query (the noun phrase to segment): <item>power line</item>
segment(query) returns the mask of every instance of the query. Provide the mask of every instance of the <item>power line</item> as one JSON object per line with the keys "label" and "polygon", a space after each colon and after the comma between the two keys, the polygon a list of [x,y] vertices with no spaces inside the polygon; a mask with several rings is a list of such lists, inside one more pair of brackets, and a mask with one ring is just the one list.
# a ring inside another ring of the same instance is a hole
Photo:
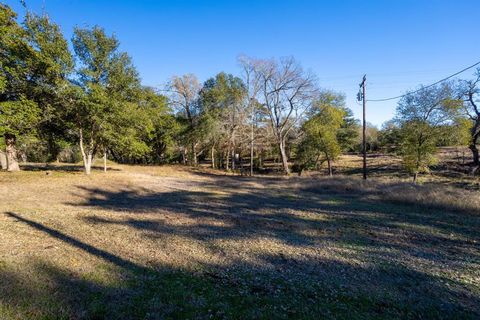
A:
{"label": "power line", "polygon": [[[421,70],[405,71],[391,72],[373,73],[369,73],[370,76],[381,77],[396,77],[400,75],[427,74],[450,71],[453,69],[449,68],[447,69],[437,69]],[[328,82],[335,82],[335,80],[342,80],[349,79],[358,78],[363,76],[363,74],[357,74],[353,75],[347,75],[337,76],[339,75],[331,76],[322,76],[318,77],[318,80]]]}
{"label": "power line", "polygon": [[369,99],[365,101],[373,102],[376,102],[387,101],[401,98],[410,94],[413,94],[425,89],[432,87],[447,80],[472,68],[480,64],[480,60],[478,62],[459,71],[434,83],[416,90],[412,92],[409,92],[405,94],[393,97],[380,99]]}

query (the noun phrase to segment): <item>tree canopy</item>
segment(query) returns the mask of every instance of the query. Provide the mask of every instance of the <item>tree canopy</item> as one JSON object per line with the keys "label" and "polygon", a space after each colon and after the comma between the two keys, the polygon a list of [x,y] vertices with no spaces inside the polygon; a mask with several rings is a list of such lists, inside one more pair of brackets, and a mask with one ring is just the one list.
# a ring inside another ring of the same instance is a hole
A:
{"label": "tree canopy", "polygon": [[[4,169],[19,170],[19,158],[35,161],[83,161],[85,172],[89,174],[96,157],[102,156],[122,163],[140,164],[173,163],[178,162],[195,166],[206,162],[216,169],[242,171],[249,166],[250,173],[266,171],[265,161],[274,162],[283,173],[289,174],[292,162],[298,170],[318,169],[325,163],[329,174],[333,173],[334,163],[342,153],[357,153],[361,151],[359,122],[348,107],[343,93],[323,89],[319,86],[316,75],[305,69],[292,56],[276,59],[260,59],[244,56],[238,58],[240,74],[220,72],[202,82],[195,74],[173,75],[162,88],[144,86],[131,57],[120,49],[120,39],[98,26],[74,27],[72,39],[66,40],[59,26],[46,14],[38,15],[27,11],[21,22],[10,7],[0,3],[0,133],[3,137],[0,156]],[[480,167],[477,145],[480,138],[480,120],[479,69],[471,80],[459,80],[421,88],[405,95],[398,103],[396,117],[379,128],[367,123],[367,151],[396,153],[402,156],[405,170],[415,177],[435,164],[437,147],[445,145],[467,145],[472,151],[474,171]]]}

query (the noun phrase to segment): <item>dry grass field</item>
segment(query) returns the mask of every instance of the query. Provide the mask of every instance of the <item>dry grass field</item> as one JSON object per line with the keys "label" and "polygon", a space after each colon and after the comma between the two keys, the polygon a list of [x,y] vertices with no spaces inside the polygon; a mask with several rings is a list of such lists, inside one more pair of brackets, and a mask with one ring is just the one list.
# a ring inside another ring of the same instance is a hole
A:
{"label": "dry grass field", "polygon": [[151,167],[114,165],[106,174],[97,169],[88,177],[71,166],[57,165],[46,171],[35,165],[25,166],[21,173],[0,173],[0,319],[340,319],[480,319],[480,199],[477,179],[466,176],[447,173],[444,168],[459,161],[439,165],[434,174],[422,177],[422,184],[413,186],[405,174],[395,174],[398,160],[379,156],[371,157],[372,179],[363,183],[354,167],[360,158],[351,156],[342,158],[336,165],[337,177],[328,178],[317,175],[283,177],[265,176],[252,178],[228,175],[203,169],[194,170],[178,166]]}

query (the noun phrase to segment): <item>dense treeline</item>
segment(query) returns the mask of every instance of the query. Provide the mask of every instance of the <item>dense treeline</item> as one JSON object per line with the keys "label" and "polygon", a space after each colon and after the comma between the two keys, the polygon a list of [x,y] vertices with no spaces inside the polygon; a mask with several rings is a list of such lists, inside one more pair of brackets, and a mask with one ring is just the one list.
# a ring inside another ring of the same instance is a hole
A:
{"label": "dense treeline", "polygon": [[[314,74],[306,71],[292,58],[263,60],[244,57],[238,59],[240,71],[238,76],[221,72],[201,84],[194,74],[172,77],[164,88],[143,87],[139,75],[128,54],[120,51],[118,39],[97,26],[90,28],[75,28],[70,44],[64,37],[59,27],[46,16],[28,13],[20,24],[15,13],[7,5],[0,5],[0,133],[3,137],[1,159],[2,168],[11,171],[19,170],[19,161],[50,162],[55,161],[82,162],[88,175],[95,157],[109,158],[121,163],[142,164],[180,163],[196,165],[201,161],[210,163],[211,167],[252,173],[263,169],[265,161],[274,159],[284,173],[318,168],[324,164],[331,175],[335,161],[342,152],[360,152],[359,123],[346,106],[344,95],[321,89]],[[480,112],[479,97],[480,69],[474,80],[450,82],[423,88],[405,96],[399,102],[396,116],[379,130],[370,124],[367,129],[367,150],[397,153],[403,157],[405,167],[415,177],[434,165],[436,147],[443,145],[468,145],[472,152],[473,173],[479,166],[478,140],[480,135]]]}

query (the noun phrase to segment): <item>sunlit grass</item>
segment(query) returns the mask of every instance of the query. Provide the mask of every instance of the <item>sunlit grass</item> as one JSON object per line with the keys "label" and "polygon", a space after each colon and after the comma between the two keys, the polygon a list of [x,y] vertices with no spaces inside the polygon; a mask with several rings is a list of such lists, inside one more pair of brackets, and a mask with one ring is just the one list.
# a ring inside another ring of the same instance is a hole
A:
{"label": "sunlit grass", "polygon": [[107,172],[95,171],[89,178],[78,172],[53,170],[47,175],[45,171],[26,171],[12,174],[0,173],[2,196],[0,203],[0,309],[0,319],[119,319],[210,318],[247,319],[297,318],[304,319],[335,318],[430,318],[477,318],[480,314],[480,218],[476,192],[448,186],[426,184],[415,186],[401,178],[379,177],[363,182],[360,178],[347,176],[303,178],[240,178],[185,168],[117,166],[112,165],[113,170]]}

